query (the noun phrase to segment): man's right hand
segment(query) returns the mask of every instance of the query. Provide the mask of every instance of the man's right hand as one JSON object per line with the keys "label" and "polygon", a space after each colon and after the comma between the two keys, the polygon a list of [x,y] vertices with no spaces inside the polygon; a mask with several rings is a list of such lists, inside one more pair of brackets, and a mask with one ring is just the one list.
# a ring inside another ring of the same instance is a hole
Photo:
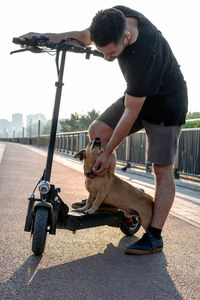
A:
{"label": "man's right hand", "polygon": [[[87,29],[80,31],[74,31],[63,33],[40,33],[30,32],[19,37],[21,40],[25,41],[25,37],[26,38],[30,39],[32,36],[36,35],[41,35],[48,36],[50,42],[59,42],[67,37],[72,38],[70,37],[75,38],[81,41],[87,46],[91,45],[91,43],[89,30],[87,27]],[[71,41],[68,43],[80,47],[80,44],[75,41]],[[22,47],[28,47],[28,48],[30,47],[25,45]]]}
{"label": "man's right hand", "polygon": [[[24,43],[25,39],[25,38],[29,39],[33,36],[36,35],[40,35],[40,33],[30,32],[28,33],[23,35],[19,37]],[[21,45],[22,48],[33,48],[31,46]]]}

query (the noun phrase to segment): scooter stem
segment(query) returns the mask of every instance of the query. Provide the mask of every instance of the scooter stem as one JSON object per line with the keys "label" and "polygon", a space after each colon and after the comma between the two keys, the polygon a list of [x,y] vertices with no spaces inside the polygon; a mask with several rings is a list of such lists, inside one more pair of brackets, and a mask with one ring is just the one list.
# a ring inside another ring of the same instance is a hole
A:
{"label": "scooter stem", "polygon": [[56,87],[56,94],[55,99],[54,108],[51,126],[50,139],[48,150],[46,166],[44,178],[44,180],[50,182],[51,171],[52,167],[54,150],[56,137],[57,128],[59,112],[62,89],[63,84],[64,86],[63,80],[63,76],[65,63],[66,51],[62,49],[62,53],[60,67],[58,75],[58,82],[55,83]]}

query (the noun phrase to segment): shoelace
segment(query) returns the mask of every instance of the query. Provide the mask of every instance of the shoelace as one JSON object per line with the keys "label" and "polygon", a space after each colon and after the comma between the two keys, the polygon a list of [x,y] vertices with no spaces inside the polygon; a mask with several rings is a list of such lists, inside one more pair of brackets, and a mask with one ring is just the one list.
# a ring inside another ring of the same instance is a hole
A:
{"label": "shoelace", "polygon": [[147,241],[152,248],[152,245],[150,239],[152,238],[152,234],[148,232],[147,232],[145,233],[144,233],[142,237],[138,242],[139,245],[143,245],[145,241],[146,242]]}

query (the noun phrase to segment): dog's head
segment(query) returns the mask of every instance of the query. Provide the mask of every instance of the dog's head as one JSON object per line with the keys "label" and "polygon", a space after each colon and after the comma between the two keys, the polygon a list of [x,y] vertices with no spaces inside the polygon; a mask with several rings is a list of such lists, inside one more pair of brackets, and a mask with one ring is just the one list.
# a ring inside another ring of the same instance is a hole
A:
{"label": "dog's head", "polygon": [[84,166],[88,168],[92,168],[95,163],[99,154],[103,152],[103,149],[101,145],[101,141],[99,137],[96,138],[86,146],[86,148],[81,150],[76,154],[74,156],[75,158],[79,158],[80,160],[84,160]]}

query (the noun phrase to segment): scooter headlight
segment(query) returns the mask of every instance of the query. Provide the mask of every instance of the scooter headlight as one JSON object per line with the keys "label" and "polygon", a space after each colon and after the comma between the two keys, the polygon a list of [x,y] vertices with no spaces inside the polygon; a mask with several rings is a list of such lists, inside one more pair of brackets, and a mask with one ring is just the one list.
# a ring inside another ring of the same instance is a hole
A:
{"label": "scooter headlight", "polygon": [[42,195],[47,194],[50,190],[50,183],[47,181],[43,181],[39,184],[39,188],[38,186],[40,192]]}

